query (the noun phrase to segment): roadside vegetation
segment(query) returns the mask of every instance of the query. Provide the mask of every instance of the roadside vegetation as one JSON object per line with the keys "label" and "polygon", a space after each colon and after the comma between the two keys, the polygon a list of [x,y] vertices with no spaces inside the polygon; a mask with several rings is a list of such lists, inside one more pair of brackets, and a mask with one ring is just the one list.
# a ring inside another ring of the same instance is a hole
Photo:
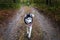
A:
{"label": "roadside vegetation", "polygon": [[26,0],[0,0],[0,21],[5,21],[3,20],[10,17],[8,16],[14,15],[12,14],[16,14],[14,13],[22,7],[20,6],[25,6],[25,5],[29,6],[28,3],[30,1]]}
{"label": "roadside vegetation", "polygon": [[59,24],[60,20],[60,0],[30,0],[31,6],[35,7],[37,9],[41,12],[44,12],[42,13],[48,17],[52,18],[53,20],[54,21],[58,23],[59,26],[60,22]]}

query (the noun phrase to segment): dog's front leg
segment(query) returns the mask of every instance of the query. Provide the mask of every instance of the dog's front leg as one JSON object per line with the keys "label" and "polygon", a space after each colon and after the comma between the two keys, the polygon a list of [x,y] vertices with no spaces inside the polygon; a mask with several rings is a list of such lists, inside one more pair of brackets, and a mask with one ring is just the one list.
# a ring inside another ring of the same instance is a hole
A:
{"label": "dog's front leg", "polygon": [[32,24],[29,28],[29,33],[28,37],[30,38],[31,36],[32,28]]}
{"label": "dog's front leg", "polygon": [[29,27],[27,27],[27,36],[29,33]]}

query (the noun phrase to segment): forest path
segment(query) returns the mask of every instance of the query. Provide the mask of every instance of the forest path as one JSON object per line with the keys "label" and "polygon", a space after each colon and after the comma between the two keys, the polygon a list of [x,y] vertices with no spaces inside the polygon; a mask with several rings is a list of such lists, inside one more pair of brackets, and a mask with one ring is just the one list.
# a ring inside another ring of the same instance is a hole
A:
{"label": "forest path", "polygon": [[41,14],[43,13],[39,13],[35,8],[31,7],[23,6],[25,7],[21,7],[21,8],[17,13],[12,19],[9,23],[6,33],[5,38],[5,40],[28,40],[25,38],[26,28],[26,24],[24,22],[24,18],[25,14],[29,13],[29,12],[35,15],[35,17],[33,19],[33,28],[31,40],[60,40],[59,35],[58,37],[58,32],[56,28],[54,28],[54,26],[50,20],[49,22],[49,19],[43,15]]}

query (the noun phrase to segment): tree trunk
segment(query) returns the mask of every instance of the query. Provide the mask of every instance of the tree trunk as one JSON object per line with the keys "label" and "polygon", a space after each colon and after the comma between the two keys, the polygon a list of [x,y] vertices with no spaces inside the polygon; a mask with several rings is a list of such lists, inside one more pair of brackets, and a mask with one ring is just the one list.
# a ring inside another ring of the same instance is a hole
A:
{"label": "tree trunk", "polygon": [[16,3],[16,0],[13,0],[14,3]]}
{"label": "tree trunk", "polygon": [[49,0],[49,5],[51,5],[51,0]]}
{"label": "tree trunk", "polygon": [[48,0],[46,0],[46,5],[48,5]]}

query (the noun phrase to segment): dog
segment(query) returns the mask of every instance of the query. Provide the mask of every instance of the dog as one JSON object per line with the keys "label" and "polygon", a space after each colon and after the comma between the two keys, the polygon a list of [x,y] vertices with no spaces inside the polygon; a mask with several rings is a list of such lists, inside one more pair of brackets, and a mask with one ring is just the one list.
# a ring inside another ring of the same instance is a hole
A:
{"label": "dog", "polygon": [[32,26],[34,14],[29,14],[31,13],[27,14],[26,14],[24,18],[24,21],[27,26],[27,34],[28,38],[31,38]]}

